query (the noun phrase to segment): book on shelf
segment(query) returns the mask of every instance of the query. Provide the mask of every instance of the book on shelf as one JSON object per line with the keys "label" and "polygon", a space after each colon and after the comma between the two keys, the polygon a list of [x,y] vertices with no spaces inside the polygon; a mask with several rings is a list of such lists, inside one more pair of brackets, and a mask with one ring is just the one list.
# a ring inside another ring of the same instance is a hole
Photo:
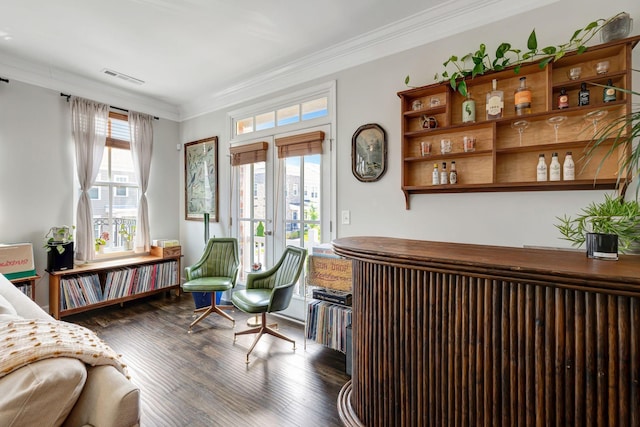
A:
{"label": "book on shelf", "polygon": [[346,306],[352,306],[352,294],[353,293],[339,290],[321,288],[317,288],[312,290],[312,298]]}

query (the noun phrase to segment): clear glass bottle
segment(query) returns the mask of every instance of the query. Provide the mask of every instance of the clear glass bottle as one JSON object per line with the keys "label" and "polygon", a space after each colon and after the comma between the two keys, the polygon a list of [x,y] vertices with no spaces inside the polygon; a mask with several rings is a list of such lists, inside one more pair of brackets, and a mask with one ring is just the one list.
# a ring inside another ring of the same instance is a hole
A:
{"label": "clear glass bottle", "polygon": [[552,181],[560,181],[561,179],[561,170],[562,168],[559,162],[558,157],[558,153],[556,152],[551,155],[553,156],[552,157],[551,162],[549,166],[549,180]]}
{"label": "clear glass bottle", "polygon": [[537,181],[547,181],[547,167],[544,154],[540,154],[537,166]]}
{"label": "clear glass bottle", "polygon": [[616,91],[611,79],[608,79],[607,84],[607,88],[606,86],[603,90],[603,102],[609,102],[616,101]]}
{"label": "clear glass bottle", "polygon": [[530,88],[526,84],[526,77],[520,77],[520,86],[515,90],[514,95],[515,113],[519,116],[531,113],[532,99],[532,93]]}
{"label": "clear glass bottle", "polygon": [[440,184],[447,184],[448,182],[448,176],[446,168],[446,162],[442,162],[442,168],[440,174]]}
{"label": "clear glass bottle", "polygon": [[492,90],[486,94],[486,114],[487,120],[494,119],[498,119],[503,116],[504,102],[504,92],[500,90],[497,90],[497,80],[493,78],[492,83]]}
{"label": "clear glass bottle", "polygon": [[455,161],[451,161],[451,167],[449,175],[449,183],[452,184],[457,184],[458,180],[457,170],[456,167],[456,163]]}
{"label": "clear glass bottle", "polygon": [[564,159],[563,168],[563,179],[566,181],[575,180],[575,166],[574,162],[572,158],[572,152],[567,152]]}
{"label": "clear glass bottle", "polygon": [[440,176],[438,168],[438,163],[434,164],[434,168],[432,174],[432,184],[435,185],[439,185],[440,183]]}
{"label": "clear glass bottle", "polygon": [[472,98],[471,93],[467,92],[467,98],[463,101],[462,106],[462,123],[474,123],[476,120],[476,111],[475,100]]}
{"label": "clear glass bottle", "polygon": [[569,98],[568,96],[565,88],[561,88],[560,92],[558,96],[558,109],[564,109],[569,107]]}
{"label": "clear glass bottle", "polygon": [[587,88],[585,83],[584,82],[581,84],[581,88],[578,95],[578,106],[584,106],[589,105],[590,101],[590,92]]}

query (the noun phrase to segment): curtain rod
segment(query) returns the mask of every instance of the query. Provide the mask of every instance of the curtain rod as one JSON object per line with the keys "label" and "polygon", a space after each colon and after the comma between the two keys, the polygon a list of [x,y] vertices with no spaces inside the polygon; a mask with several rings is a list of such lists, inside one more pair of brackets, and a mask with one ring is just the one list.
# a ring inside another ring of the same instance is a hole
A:
{"label": "curtain rod", "polygon": [[0,77],[0,81],[7,83],[9,83],[9,80],[4,78]]}
{"label": "curtain rod", "polygon": [[[108,106],[112,109],[114,109],[122,111],[128,113],[129,111],[129,110],[118,107],[112,106]],[[67,102],[69,102],[69,100],[72,95],[66,94],[65,94],[61,92],[60,95],[61,97],[65,97],[67,98]],[[158,120],[159,120],[159,117],[155,116],[153,116],[153,119]],[[8,80],[7,81],[8,83]]]}

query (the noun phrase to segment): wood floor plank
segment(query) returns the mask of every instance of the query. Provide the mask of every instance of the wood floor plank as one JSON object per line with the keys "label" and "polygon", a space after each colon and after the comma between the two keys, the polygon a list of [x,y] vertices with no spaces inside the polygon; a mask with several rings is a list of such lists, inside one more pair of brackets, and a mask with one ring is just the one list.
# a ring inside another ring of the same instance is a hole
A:
{"label": "wood floor plank", "polygon": [[[141,390],[141,427],[181,426],[334,427],[341,426],[336,406],[338,393],[349,378],[345,373],[345,355],[308,340],[306,352],[303,346],[303,326],[274,316],[268,319],[278,322],[281,332],[296,340],[296,351],[289,342],[265,335],[251,354],[251,364],[245,365],[245,355],[253,340],[253,335],[239,336],[234,345],[232,323],[214,314],[196,325],[192,334],[187,333],[194,307],[191,295],[173,296],[159,295],[127,303],[122,307],[116,306],[66,317],[65,321],[81,324],[93,330],[116,351],[122,354],[132,380]],[[230,314],[236,319],[236,331],[245,329],[248,315],[236,310]]]}

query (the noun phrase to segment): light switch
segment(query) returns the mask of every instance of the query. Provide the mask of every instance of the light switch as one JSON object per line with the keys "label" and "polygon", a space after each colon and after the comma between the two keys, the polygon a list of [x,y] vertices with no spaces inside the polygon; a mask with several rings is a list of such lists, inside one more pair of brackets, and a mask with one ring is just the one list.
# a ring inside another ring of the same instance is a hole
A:
{"label": "light switch", "polygon": [[342,224],[345,225],[349,225],[350,223],[350,211],[348,210],[343,210],[342,213]]}

